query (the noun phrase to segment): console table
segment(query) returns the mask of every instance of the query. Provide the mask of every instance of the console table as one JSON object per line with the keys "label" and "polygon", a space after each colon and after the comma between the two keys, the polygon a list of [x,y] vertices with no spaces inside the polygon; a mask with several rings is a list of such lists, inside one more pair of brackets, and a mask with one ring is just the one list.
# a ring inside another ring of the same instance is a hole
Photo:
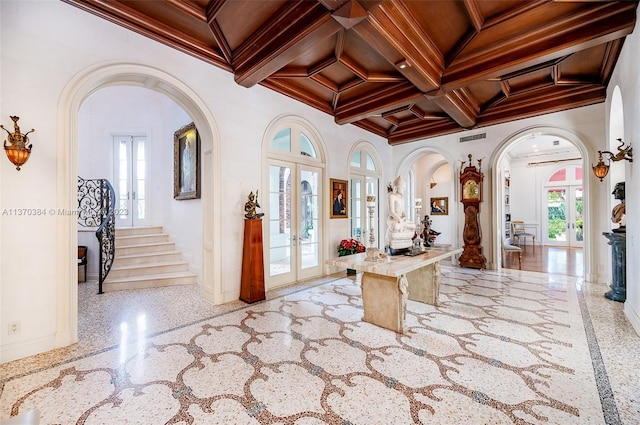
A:
{"label": "console table", "polygon": [[438,300],[440,281],[440,261],[463,252],[462,248],[449,249],[441,248],[429,248],[424,253],[414,256],[399,255],[383,258],[378,262],[365,261],[366,253],[355,254],[326,261],[326,264],[364,272],[361,280],[364,311],[363,320],[381,327],[403,334],[405,330],[406,305],[407,299],[438,306]]}

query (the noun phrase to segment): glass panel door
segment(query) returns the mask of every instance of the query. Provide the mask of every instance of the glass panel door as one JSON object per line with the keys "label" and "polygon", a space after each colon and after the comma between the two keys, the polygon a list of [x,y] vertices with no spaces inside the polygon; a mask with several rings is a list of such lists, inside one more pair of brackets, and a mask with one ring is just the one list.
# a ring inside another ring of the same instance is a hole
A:
{"label": "glass panel door", "polygon": [[268,216],[269,234],[269,276],[278,281],[286,282],[294,280],[293,272],[295,256],[292,256],[293,242],[291,229],[292,205],[292,186],[291,182],[292,176],[292,166],[284,164],[271,164],[269,168],[269,212]]}
{"label": "glass panel door", "polygon": [[269,228],[269,273],[270,283],[277,285],[287,283],[321,274],[321,240],[320,236],[321,206],[321,171],[312,167],[289,163],[272,161],[269,167],[269,214],[268,218]]}
{"label": "glass panel door", "polygon": [[583,191],[581,186],[546,187],[547,214],[545,240],[545,244],[550,245],[554,245],[576,247],[583,246],[584,235],[583,208]]}
{"label": "glass panel door", "polygon": [[299,225],[297,243],[297,251],[299,268],[297,272],[297,279],[302,279],[321,274],[320,253],[320,213],[321,209],[320,184],[320,171],[307,166],[299,166],[299,182],[300,193],[298,199],[300,199],[298,221]]}
{"label": "glass panel door", "polygon": [[146,153],[145,136],[115,136],[114,141],[114,177],[112,181],[116,195],[116,227],[122,227],[141,226],[145,224],[146,212]]}

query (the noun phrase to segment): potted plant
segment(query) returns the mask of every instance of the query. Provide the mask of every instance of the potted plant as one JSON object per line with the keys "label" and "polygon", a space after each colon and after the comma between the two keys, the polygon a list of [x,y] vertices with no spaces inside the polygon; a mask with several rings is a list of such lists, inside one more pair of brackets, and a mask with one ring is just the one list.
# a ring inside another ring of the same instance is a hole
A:
{"label": "potted plant", "polygon": [[[356,239],[351,238],[341,240],[337,248],[338,254],[340,257],[354,254],[359,253],[365,252],[366,248],[361,242]],[[351,269],[347,269],[347,275],[356,275],[356,270]]]}

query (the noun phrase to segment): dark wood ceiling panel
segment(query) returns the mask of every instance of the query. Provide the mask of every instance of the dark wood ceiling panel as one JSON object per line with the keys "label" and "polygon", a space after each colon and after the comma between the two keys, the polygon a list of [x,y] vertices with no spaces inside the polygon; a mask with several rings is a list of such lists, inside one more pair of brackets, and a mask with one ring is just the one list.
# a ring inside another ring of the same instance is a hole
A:
{"label": "dark wood ceiling panel", "polygon": [[606,88],[627,35],[634,31],[638,1],[466,0],[415,1],[404,0],[61,0],[72,5],[233,73],[238,84],[248,87],[258,84],[332,115],[338,124],[352,124],[387,139],[390,144],[404,143],[450,133],[603,102]]}
{"label": "dark wood ceiling panel", "polygon": [[[237,49],[278,13],[287,2],[287,0],[249,1],[228,0],[224,2],[216,19],[230,46],[234,51]],[[152,1],[148,3],[156,3]]]}
{"label": "dark wood ceiling panel", "polygon": [[602,44],[592,48],[583,50],[570,56],[558,65],[559,71],[559,82],[568,82],[569,80],[578,81],[589,81],[593,83],[600,82],[599,74],[603,64],[603,58],[605,58],[608,47],[608,44]]}
{"label": "dark wood ceiling panel", "polygon": [[465,35],[469,31],[474,28],[465,9],[463,2],[448,2],[432,7],[431,2],[415,1],[410,1],[406,3],[407,9],[413,16],[417,22],[425,31],[441,53],[447,55]]}
{"label": "dark wood ceiling panel", "polygon": [[348,31],[346,35],[343,52],[371,73],[392,73],[400,75],[393,64],[385,59],[382,55],[368,44],[354,31]]}

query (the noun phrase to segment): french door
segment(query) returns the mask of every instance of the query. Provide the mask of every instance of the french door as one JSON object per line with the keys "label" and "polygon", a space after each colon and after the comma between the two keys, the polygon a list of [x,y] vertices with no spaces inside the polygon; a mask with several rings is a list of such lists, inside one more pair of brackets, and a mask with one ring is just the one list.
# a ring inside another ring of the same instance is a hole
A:
{"label": "french door", "polygon": [[546,187],[546,229],[543,230],[546,245],[553,245],[575,247],[583,247],[584,237],[583,200],[583,189],[581,185],[573,185],[571,186],[564,186]]}
{"label": "french door", "polygon": [[123,227],[140,226],[145,224],[146,212],[146,136],[114,136],[114,187],[116,194],[116,227]]}
{"label": "french door", "polygon": [[271,160],[269,167],[268,249],[269,283],[273,287],[322,274],[320,225],[322,216],[321,207],[321,192],[322,172],[321,168],[289,162]]}
{"label": "french door", "polygon": [[[374,177],[362,176],[353,176],[351,179],[351,204],[350,208],[351,218],[351,236],[359,240],[366,246],[381,246],[379,238],[379,230],[378,215],[374,207],[370,214],[366,201],[367,195],[372,195],[379,199],[378,188],[378,179]],[[371,245],[371,230],[373,226],[373,245]]]}

